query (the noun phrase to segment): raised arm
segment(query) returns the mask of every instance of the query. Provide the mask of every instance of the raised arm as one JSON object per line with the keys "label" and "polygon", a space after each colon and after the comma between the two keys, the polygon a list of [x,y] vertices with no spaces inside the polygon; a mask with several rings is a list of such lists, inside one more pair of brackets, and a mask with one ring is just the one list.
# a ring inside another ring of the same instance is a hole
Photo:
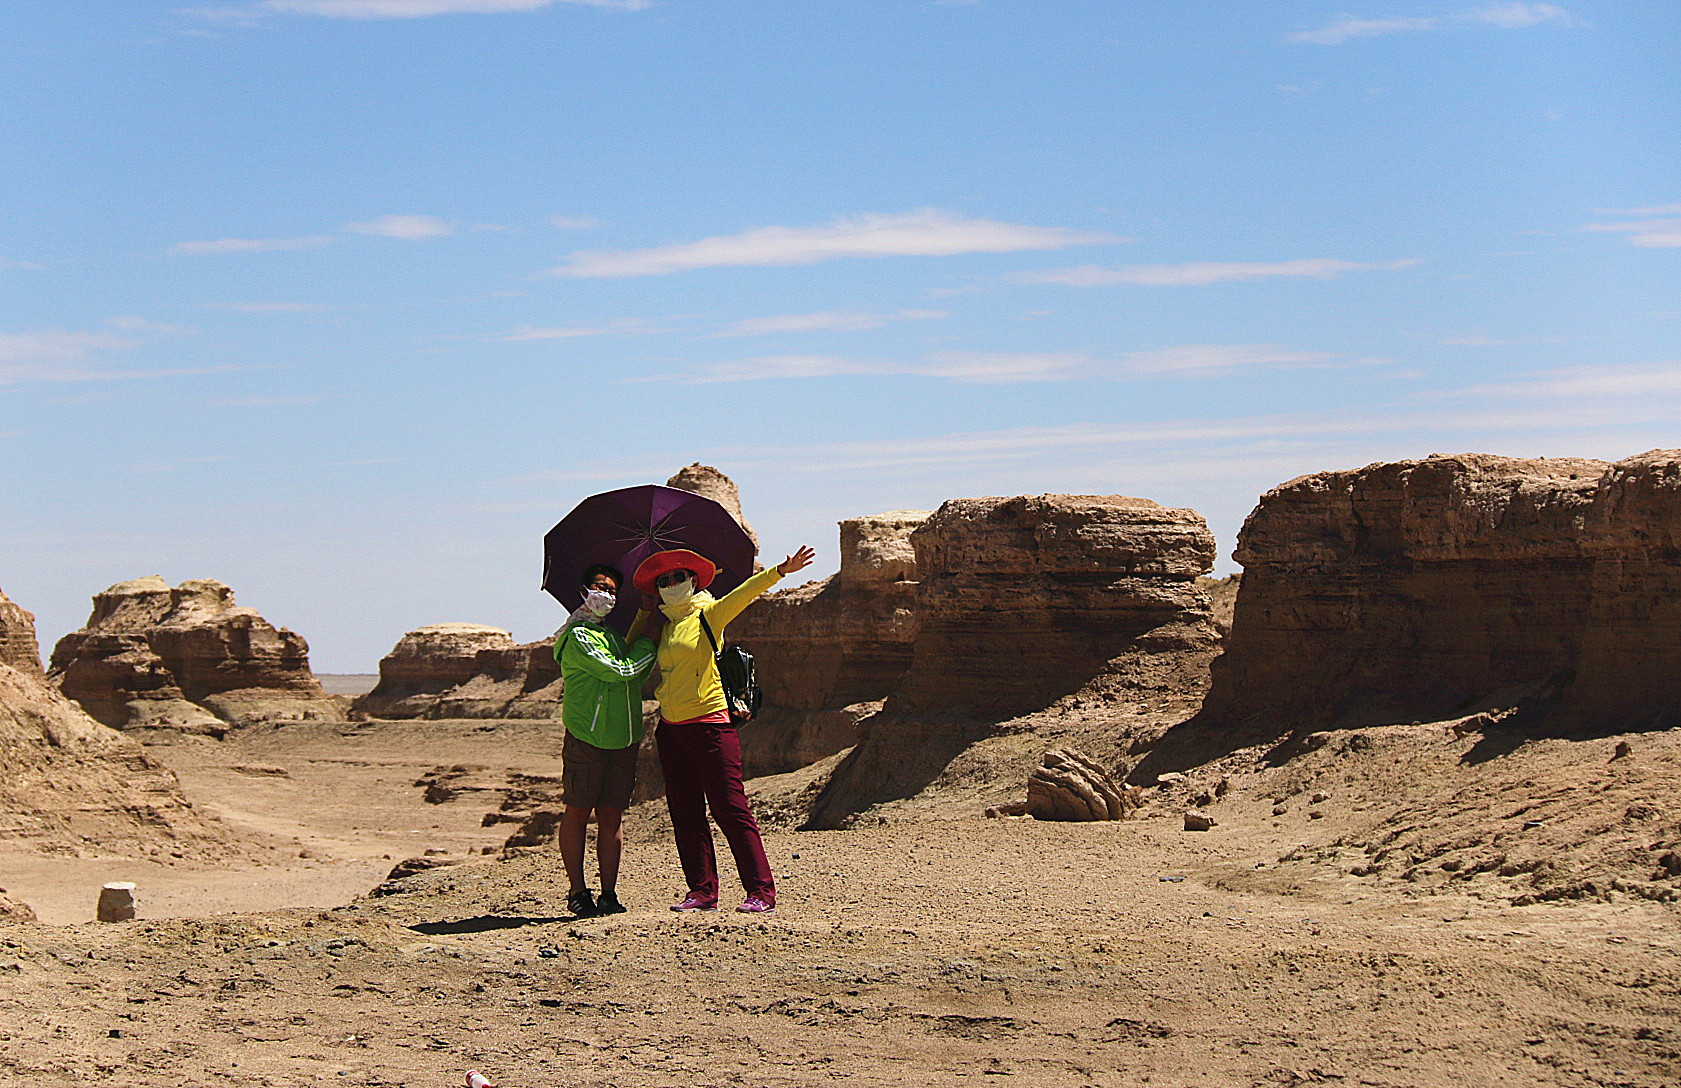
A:
{"label": "raised arm", "polygon": [[715,631],[720,631],[755,599],[767,591],[784,576],[804,569],[811,564],[815,554],[811,548],[803,546],[778,564],[754,575],[706,610],[708,621]]}

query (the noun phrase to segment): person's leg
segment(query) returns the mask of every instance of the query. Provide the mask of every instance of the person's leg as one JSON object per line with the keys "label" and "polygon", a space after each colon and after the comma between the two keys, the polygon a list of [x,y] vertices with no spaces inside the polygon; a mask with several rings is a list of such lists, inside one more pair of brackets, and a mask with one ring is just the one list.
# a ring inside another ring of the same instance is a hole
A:
{"label": "person's leg", "polygon": [[775,900],[774,878],[762,843],[761,834],[746,797],[743,784],[739,737],[733,725],[709,724],[702,727],[706,732],[704,749],[697,754],[697,764],[704,793],[712,814],[727,839],[745,891],[773,905]]}
{"label": "person's leg", "polygon": [[597,807],[597,852],[600,875],[600,883],[603,894],[615,892],[624,843],[622,820],[623,810],[602,805]]}
{"label": "person's leg", "polygon": [[[588,822],[591,811],[589,807],[567,804],[558,831],[559,843],[565,869],[569,882],[569,895],[575,896],[585,891],[584,858]],[[603,816],[608,810],[602,809]]]}
{"label": "person's leg", "polygon": [[702,728],[692,725],[674,726],[662,721],[656,731],[656,742],[666,786],[666,797],[672,821],[674,837],[689,893],[715,902],[718,892],[715,852],[705,808],[705,795],[691,749],[692,735]]}

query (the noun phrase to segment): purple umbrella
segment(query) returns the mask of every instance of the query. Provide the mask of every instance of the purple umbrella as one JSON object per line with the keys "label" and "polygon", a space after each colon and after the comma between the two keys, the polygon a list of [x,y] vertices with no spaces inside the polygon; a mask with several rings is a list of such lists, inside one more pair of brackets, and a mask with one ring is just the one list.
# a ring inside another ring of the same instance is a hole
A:
{"label": "purple umbrella", "polygon": [[626,631],[638,607],[639,594],[629,583],[637,566],[650,555],[667,549],[688,548],[711,560],[720,570],[708,590],[718,597],[737,586],[752,574],[756,548],[739,523],[716,501],[685,490],[657,485],[642,485],[587,497],[545,535],[543,588],[571,611],[582,603],[578,588],[585,568],[600,562],[617,566],[625,576],[616,607],[607,619],[617,630]]}

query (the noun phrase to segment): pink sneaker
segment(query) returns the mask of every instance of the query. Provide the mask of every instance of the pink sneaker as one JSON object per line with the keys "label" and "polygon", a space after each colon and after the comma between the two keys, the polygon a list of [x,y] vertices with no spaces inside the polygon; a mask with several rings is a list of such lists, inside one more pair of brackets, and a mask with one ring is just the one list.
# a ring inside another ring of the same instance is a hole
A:
{"label": "pink sneaker", "polygon": [[680,903],[673,905],[670,909],[676,912],[714,912],[717,908],[716,898],[708,898],[696,892],[690,892]]}
{"label": "pink sneaker", "polygon": [[736,910],[743,913],[762,913],[771,911],[775,909],[774,901],[768,900],[758,895],[750,895],[745,900]]}

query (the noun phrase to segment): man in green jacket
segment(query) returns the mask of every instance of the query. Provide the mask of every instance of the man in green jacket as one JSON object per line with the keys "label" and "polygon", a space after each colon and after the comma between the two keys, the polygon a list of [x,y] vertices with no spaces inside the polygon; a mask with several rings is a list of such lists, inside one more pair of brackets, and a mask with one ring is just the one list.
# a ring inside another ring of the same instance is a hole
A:
{"label": "man in green jacket", "polygon": [[[565,808],[559,831],[559,842],[569,882],[568,909],[578,917],[625,912],[615,892],[623,846],[622,814],[629,804],[635,785],[638,751],[644,734],[640,686],[655,665],[655,643],[643,636],[629,646],[620,635],[600,622],[612,610],[623,576],[615,567],[597,564],[584,571],[581,588],[585,601],[556,638],[553,651],[563,676],[562,718],[566,731],[563,749],[562,800]],[[601,882],[600,899],[594,898],[583,877],[587,826],[593,809],[598,823],[597,851]]]}

